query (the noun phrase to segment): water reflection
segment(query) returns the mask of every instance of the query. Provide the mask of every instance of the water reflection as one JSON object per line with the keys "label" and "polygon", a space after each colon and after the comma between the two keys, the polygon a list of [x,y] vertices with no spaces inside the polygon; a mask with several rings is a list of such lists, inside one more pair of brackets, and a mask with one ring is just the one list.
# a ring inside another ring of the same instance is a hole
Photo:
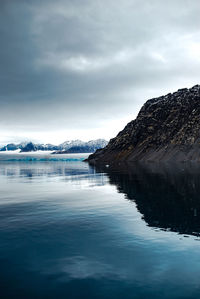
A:
{"label": "water reflection", "polygon": [[111,185],[115,185],[119,193],[124,193],[127,199],[135,203],[144,220],[149,226],[185,234],[200,236],[200,165],[188,163],[184,164],[172,164],[140,163],[122,164],[108,167],[104,166],[98,166],[94,167],[81,161],[67,162],[60,161],[54,162],[19,162],[8,161],[1,162],[0,175],[5,176],[9,179],[14,180],[23,178],[27,181],[31,181],[43,178],[59,177],[63,180],[75,183],[82,183],[89,186],[102,186],[108,183],[108,178]]}
{"label": "water reflection", "polygon": [[126,193],[125,194],[128,199],[135,202],[139,211],[143,216],[143,218],[149,226],[155,227],[176,232],[183,234],[189,234],[197,236],[200,236],[200,165],[196,164],[179,164],[175,165],[168,164],[144,163],[146,164],[136,163],[130,164],[121,164],[117,166],[108,167],[100,166],[96,166],[96,171],[100,172],[104,171],[109,177],[110,183],[117,186],[118,192]]}
{"label": "water reflection", "polygon": [[[54,162],[11,162],[5,161],[0,163],[0,262],[1,270],[0,277],[2,298],[86,298],[98,299],[110,298],[117,299],[126,298],[200,298],[199,279],[200,272],[199,251],[199,243],[194,240],[199,238],[184,238],[173,233],[152,229],[146,226],[145,222],[151,226],[175,231],[183,233],[199,235],[199,206],[198,202],[199,186],[199,167],[158,167],[154,164],[148,165],[122,165],[118,167],[92,167],[82,162]],[[145,221],[140,219],[142,214]],[[135,208],[135,202],[139,211]]]}
{"label": "water reflection", "polygon": [[90,174],[94,173],[94,169],[85,163],[81,162],[25,162],[6,162],[2,163],[1,161],[0,168],[0,175],[11,177],[27,177],[31,178],[41,176],[68,176],[79,175]]}

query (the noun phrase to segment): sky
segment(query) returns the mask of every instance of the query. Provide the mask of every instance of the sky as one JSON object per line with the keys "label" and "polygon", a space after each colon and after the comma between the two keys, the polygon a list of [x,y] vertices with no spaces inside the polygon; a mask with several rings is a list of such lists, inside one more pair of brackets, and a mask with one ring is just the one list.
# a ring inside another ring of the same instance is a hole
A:
{"label": "sky", "polygon": [[200,83],[200,0],[117,0],[0,0],[0,144],[32,140],[31,141],[58,144],[66,140],[75,139],[87,140],[100,138],[111,139],[130,121],[136,117],[141,107],[147,99],[159,96],[175,91],[179,88],[190,87]]}

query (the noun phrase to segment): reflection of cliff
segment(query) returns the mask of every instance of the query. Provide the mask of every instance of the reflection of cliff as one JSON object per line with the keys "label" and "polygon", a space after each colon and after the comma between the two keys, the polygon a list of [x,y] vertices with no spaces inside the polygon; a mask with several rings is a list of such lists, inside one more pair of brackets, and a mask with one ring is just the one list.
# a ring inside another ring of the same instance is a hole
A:
{"label": "reflection of cliff", "polygon": [[[133,200],[136,204],[138,209],[149,226],[157,227],[186,234],[200,235],[200,166],[189,165],[182,164],[178,165],[174,165],[138,164],[121,164],[121,166],[110,169],[106,168],[102,169],[109,175],[110,183],[116,185],[119,192],[125,193],[128,199]],[[97,172],[101,169],[97,168]]]}

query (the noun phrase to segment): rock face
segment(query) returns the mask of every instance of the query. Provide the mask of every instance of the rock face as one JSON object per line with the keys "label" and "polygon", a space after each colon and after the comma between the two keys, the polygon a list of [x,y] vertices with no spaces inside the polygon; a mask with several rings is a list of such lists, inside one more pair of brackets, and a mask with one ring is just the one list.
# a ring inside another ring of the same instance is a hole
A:
{"label": "rock face", "polygon": [[126,126],[115,138],[111,139],[106,147],[89,156],[88,161],[92,163],[109,163],[121,161],[200,161],[200,86],[197,85],[189,89],[180,89],[175,93],[148,100],[141,109],[136,119],[127,124]]}

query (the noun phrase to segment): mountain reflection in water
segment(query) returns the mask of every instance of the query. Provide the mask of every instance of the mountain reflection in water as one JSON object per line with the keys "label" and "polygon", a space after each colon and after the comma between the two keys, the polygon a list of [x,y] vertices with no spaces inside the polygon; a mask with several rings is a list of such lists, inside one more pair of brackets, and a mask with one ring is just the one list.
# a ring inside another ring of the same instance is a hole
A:
{"label": "mountain reflection in water", "polygon": [[[61,298],[116,299],[151,298],[155,299],[190,298],[200,298],[199,278],[200,274],[199,243],[200,224],[199,215],[199,182],[200,166],[187,164],[175,165],[141,164],[122,164],[117,167],[94,167],[81,161],[82,156],[77,156],[77,160],[51,161],[40,156],[38,161],[12,161],[1,160],[0,154],[0,264],[1,298],[40,299]],[[188,238],[178,234],[187,234]]]}
{"label": "mountain reflection in water", "polygon": [[200,164],[185,163],[177,164],[137,163],[120,163],[120,165],[110,166],[96,166],[96,171],[100,172],[104,171],[108,176],[111,184],[116,185],[118,192],[126,194],[127,199],[135,202],[138,209],[146,223],[150,226],[172,231],[182,234],[188,234],[198,236],[200,235]]}

